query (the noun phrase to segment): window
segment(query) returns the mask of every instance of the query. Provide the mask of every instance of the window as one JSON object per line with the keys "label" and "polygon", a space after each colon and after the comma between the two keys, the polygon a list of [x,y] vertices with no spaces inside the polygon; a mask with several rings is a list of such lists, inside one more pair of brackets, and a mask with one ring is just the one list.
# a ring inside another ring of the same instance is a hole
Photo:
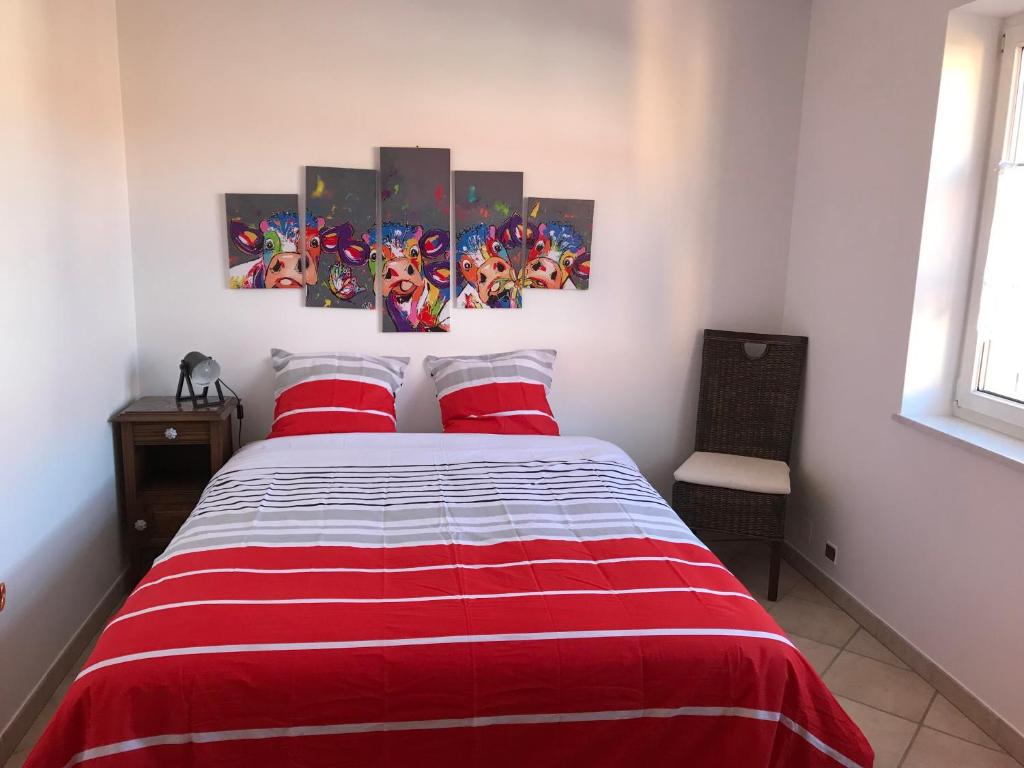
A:
{"label": "window", "polygon": [[987,179],[980,224],[977,253],[960,376],[957,385],[954,415],[1024,438],[1024,25],[1006,28],[992,140],[992,169]]}

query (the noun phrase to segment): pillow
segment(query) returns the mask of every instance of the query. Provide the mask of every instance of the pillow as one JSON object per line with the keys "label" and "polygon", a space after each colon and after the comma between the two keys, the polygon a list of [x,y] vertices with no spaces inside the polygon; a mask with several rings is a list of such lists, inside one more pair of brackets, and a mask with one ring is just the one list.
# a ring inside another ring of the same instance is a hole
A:
{"label": "pillow", "polygon": [[522,350],[512,352],[479,356],[437,357],[429,356],[424,360],[427,370],[433,379],[440,404],[444,432],[506,434],[559,435],[559,429],[547,399],[553,376],[553,367],[556,354],[555,350]]}
{"label": "pillow", "polygon": [[276,375],[274,420],[269,438],[298,435],[359,432],[396,432],[395,396],[402,383],[409,358],[385,357],[351,354],[294,354],[278,349],[271,349],[271,356]]}

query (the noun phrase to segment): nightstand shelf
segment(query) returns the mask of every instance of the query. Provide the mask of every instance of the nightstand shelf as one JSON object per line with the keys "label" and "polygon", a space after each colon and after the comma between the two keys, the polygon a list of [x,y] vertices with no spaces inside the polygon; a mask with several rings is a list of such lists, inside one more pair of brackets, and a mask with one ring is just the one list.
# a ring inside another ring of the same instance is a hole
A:
{"label": "nightstand shelf", "polygon": [[112,416],[119,473],[119,491],[124,538],[129,557],[131,584],[136,583],[173,537],[197,504],[202,491],[212,476],[232,455],[232,418],[237,402],[234,398],[203,408],[194,408],[189,402],[177,403],[173,397],[143,397]]}

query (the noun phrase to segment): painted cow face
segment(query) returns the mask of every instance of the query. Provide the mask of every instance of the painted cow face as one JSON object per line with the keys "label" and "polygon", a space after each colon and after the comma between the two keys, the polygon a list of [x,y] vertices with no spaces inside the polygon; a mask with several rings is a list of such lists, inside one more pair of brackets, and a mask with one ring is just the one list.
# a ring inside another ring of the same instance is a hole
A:
{"label": "painted cow face", "polygon": [[409,300],[430,285],[440,288],[448,286],[449,274],[447,261],[448,235],[442,230],[432,230],[425,232],[421,226],[401,225],[387,223],[382,226],[382,241],[378,247],[373,236],[365,235],[363,240],[372,247],[369,257],[374,264],[380,264],[382,272],[382,292],[385,297],[391,296],[400,301]]}
{"label": "painted cow face", "polygon": [[481,302],[492,307],[503,307],[516,306],[518,297],[518,281],[505,244],[501,240],[497,229],[493,226],[478,225],[460,233],[458,244],[458,268],[464,280],[475,288]]}
{"label": "painted cow face", "polygon": [[299,288],[306,280],[306,271],[303,267],[303,258],[298,249],[299,223],[297,215],[293,212],[278,212],[262,220],[257,228],[236,221],[230,222],[230,234],[233,242],[240,250],[262,260],[253,267],[259,274],[254,276],[253,283],[268,288]]}
{"label": "painted cow face", "polygon": [[589,261],[586,257],[586,249],[583,245],[580,237],[570,225],[541,223],[527,226],[527,241],[528,253],[523,275],[524,286],[535,288],[561,289],[575,272],[583,276],[589,275]]}

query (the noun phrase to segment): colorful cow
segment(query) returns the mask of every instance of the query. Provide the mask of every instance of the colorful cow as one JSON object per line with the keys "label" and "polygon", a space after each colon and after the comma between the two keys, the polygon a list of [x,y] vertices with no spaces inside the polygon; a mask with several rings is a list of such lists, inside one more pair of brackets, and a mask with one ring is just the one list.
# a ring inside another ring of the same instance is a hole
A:
{"label": "colorful cow", "polygon": [[460,288],[457,305],[468,308],[515,308],[521,306],[521,290],[520,280],[510,256],[522,243],[522,218],[515,214],[499,227],[480,224],[465,229],[458,235],[456,252]]}
{"label": "colorful cow", "polygon": [[[316,263],[312,260],[306,265],[299,249],[300,228],[298,215],[292,211],[281,211],[266,217],[255,227],[240,221],[229,221],[229,236],[234,245],[247,254],[257,259],[243,279],[242,288],[299,288],[305,283],[316,282]],[[311,224],[307,220],[307,234]]]}
{"label": "colorful cow", "polygon": [[384,304],[397,331],[448,331],[448,304],[450,291],[449,236],[446,231],[438,229],[424,231],[422,226],[387,222],[382,225],[382,240],[378,247],[375,232],[364,234],[363,239],[371,248],[371,265],[382,270],[382,292]]}
{"label": "colorful cow", "polygon": [[351,267],[364,265],[369,261],[370,249],[368,243],[354,237],[354,228],[349,222],[325,228],[325,220],[320,216],[314,220],[307,215],[306,253],[312,264],[313,274],[316,276],[320,259],[329,256],[334,256],[334,262],[330,265],[327,275],[327,284],[332,293],[340,299],[348,301],[365,288],[357,283]]}
{"label": "colorful cow", "polygon": [[527,260],[522,275],[524,287],[558,289],[579,287],[586,284],[590,273],[590,259],[582,238],[572,225],[560,222],[540,223],[530,223],[526,229]]}

